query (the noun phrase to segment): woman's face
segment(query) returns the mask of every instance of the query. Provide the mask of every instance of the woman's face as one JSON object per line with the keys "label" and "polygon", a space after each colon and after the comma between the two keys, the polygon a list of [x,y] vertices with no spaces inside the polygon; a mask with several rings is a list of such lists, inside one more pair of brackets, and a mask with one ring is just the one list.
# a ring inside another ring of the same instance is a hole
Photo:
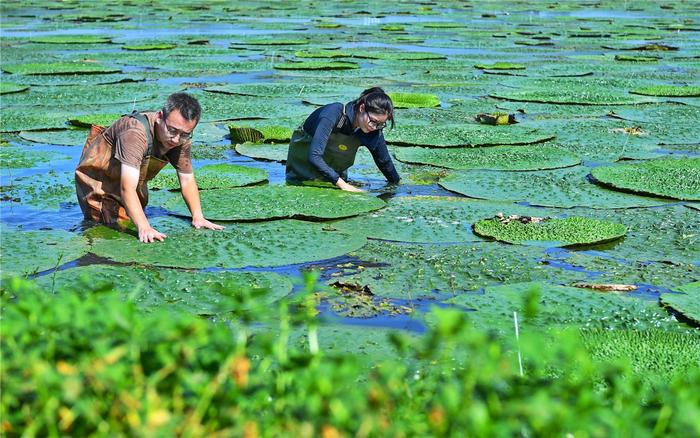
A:
{"label": "woman's face", "polygon": [[378,114],[369,112],[365,110],[365,105],[361,104],[359,108],[360,116],[358,123],[358,127],[365,133],[369,133],[384,128],[388,119],[388,114]]}

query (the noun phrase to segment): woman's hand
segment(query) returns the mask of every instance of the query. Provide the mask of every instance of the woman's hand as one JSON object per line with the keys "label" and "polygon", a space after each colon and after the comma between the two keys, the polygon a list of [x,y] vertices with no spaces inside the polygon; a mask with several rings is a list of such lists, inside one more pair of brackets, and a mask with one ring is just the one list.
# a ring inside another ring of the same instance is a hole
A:
{"label": "woman's hand", "polygon": [[358,188],[346,182],[341,178],[340,177],[336,183],[337,187],[344,191],[353,192],[364,192],[364,190]]}

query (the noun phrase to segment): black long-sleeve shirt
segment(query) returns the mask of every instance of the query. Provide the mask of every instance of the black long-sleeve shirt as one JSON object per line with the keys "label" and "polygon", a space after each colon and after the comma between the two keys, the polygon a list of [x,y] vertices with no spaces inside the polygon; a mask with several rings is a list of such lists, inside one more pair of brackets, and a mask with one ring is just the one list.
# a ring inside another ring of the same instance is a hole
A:
{"label": "black long-sleeve shirt", "polygon": [[309,150],[309,160],[325,178],[335,184],[341,176],[324,161],[323,156],[327,142],[332,132],[340,132],[347,135],[353,135],[360,139],[361,144],[368,148],[377,166],[389,182],[395,183],[400,180],[387,147],[382,130],[376,130],[366,134],[360,129],[353,129],[355,115],[353,105],[355,101],[351,101],[345,107],[346,118],[343,124],[338,128],[338,123],[343,115],[343,103],[337,102],[323,106],[313,111],[303,124],[303,128],[306,133],[313,137]]}

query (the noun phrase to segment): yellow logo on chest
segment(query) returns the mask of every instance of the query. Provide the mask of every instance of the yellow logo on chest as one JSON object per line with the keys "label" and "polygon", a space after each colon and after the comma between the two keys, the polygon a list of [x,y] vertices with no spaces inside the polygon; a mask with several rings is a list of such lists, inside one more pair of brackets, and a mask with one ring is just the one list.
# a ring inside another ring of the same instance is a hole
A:
{"label": "yellow logo on chest", "polygon": [[343,151],[347,151],[348,147],[347,146],[343,144],[339,144],[338,147],[339,150]]}

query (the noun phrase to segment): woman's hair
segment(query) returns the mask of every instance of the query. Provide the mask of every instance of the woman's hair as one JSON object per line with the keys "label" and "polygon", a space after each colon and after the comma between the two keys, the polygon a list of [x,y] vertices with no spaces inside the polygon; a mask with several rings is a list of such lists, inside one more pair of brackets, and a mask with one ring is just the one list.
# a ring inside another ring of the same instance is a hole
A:
{"label": "woman's hair", "polygon": [[359,110],[360,105],[364,104],[366,112],[388,116],[387,120],[391,122],[391,128],[393,129],[395,125],[394,118],[394,108],[391,98],[386,94],[382,88],[378,87],[373,87],[363,91],[358,99],[356,99],[353,107],[356,112]]}

